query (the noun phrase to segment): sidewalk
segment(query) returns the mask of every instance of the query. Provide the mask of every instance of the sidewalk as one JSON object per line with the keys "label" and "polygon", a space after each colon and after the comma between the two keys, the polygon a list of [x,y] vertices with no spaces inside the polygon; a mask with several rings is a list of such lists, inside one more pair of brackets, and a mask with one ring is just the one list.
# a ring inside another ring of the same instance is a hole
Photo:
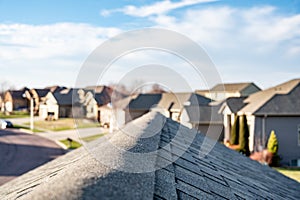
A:
{"label": "sidewalk", "polygon": [[33,134],[38,135],[54,141],[57,141],[65,139],[70,138],[74,140],[79,141],[81,140],[81,138],[87,137],[103,133],[106,133],[110,130],[98,127],[96,128],[87,128],[71,130],[61,131],[54,132],[52,131],[39,133],[35,133]]}

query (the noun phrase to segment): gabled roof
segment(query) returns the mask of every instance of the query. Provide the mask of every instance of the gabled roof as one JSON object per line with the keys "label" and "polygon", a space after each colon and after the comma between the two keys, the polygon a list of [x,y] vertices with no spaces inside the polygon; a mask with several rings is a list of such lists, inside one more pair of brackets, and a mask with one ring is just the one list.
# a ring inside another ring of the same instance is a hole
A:
{"label": "gabled roof", "polygon": [[[300,199],[300,184],[286,177],[274,170],[227,148],[223,144],[216,143],[200,134],[156,113],[150,113],[126,125],[122,130],[129,131],[131,135],[118,131],[91,143],[87,146],[90,151],[83,148],[73,151],[10,182],[0,187],[0,199],[15,199],[19,197],[23,199],[147,199],[274,199],[278,200],[285,199]],[[161,128],[157,129],[158,124]]]}
{"label": "gabled roof", "polygon": [[247,87],[251,85],[253,85],[258,88],[255,84],[251,82],[246,82],[248,83],[230,83],[218,84],[211,89],[210,92],[224,92],[222,91],[229,92],[240,92],[242,91]]}
{"label": "gabled roof", "polygon": [[170,106],[171,110],[178,110],[182,109],[187,103],[190,106],[201,106],[208,105],[212,100],[205,97],[201,95],[193,93],[164,93],[163,92],[161,101],[159,102],[159,106],[168,109]]}
{"label": "gabled roof", "polygon": [[218,112],[220,108],[220,105],[212,106],[206,105],[208,106],[186,106],[185,108],[189,118],[189,122],[193,124],[223,124],[223,115],[219,113]]}
{"label": "gabled roof", "polygon": [[94,97],[98,105],[105,105],[111,102],[111,96],[113,92],[111,88],[104,86],[101,87],[101,92],[99,88],[97,89],[96,87],[94,90]]}
{"label": "gabled roof", "polygon": [[244,100],[247,98],[245,97],[231,97],[227,98],[227,99],[223,101],[222,106],[220,108],[219,112],[221,113],[225,107],[226,105],[229,108],[232,113],[236,113],[246,105],[246,103],[244,103]]}
{"label": "gabled roof", "polygon": [[61,106],[70,106],[74,105],[82,100],[78,92],[80,91],[84,91],[82,89],[72,88],[70,89],[66,89],[59,92],[53,93],[53,97],[54,96],[56,100],[58,105]]}
{"label": "gabled roof", "polygon": [[[247,105],[240,110],[241,113],[260,114],[267,113],[277,114],[292,113],[291,111],[293,110],[300,115],[299,109],[294,109],[292,108],[299,105],[299,103],[297,104],[299,97],[299,91],[295,88],[299,87],[300,79],[295,79],[290,81],[289,81],[262,91],[255,93],[251,95],[244,101]],[[264,108],[262,107],[267,106]]]}
{"label": "gabled roof", "polygon": [[193,93],[162,93],[160,94],[140,94],[131,100],[128,106],[130,110],[150,110],[150,108],[157,106],[161,108],[162,108],[173,111],[179,111],[186,105],[183,105],[187,103],[191,106],[195,106],[208,105],[212,100],[200,95]]}
{"label": "gabled roof", "polygon": [[45,88],[45,89],[49,89],[52,93],[56,93],[61,91],[67,89],[66,87],[62,86],[54,85],[56,86],[50,86]]}
{"label": "gabled roof", "polygon": [[131,99],[131,100],[126,108],[132,111],[133,110],[143,110],[147,111],[151,109],[154,106],[158,104],[162,97],[162,94],[140,94],[135,97],[137,98]]}
{"label": "gabled roof", "polygon": [[30,90],[33,91],[34,90],[38,96],[40,98],[45,97],[50,91],[50,89],[34,89]]}
{"label": "gabled roof", "polygon": [[6,91],[9,92],[11,95],[13,100],[14,99],[24,99],[25,92],[26,92],[30,90],[26,87],[23,88],[19,90],[10,90]]}

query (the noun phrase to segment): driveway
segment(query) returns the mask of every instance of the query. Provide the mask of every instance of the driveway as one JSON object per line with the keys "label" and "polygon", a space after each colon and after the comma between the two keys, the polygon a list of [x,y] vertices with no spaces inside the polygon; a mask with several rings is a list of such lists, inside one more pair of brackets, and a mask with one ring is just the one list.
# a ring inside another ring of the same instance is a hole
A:
{"label": "driveway", "polygon": [[10,129],[0,130],[0,186],[16,177],[21,175],[61,155],[67,152],[61,148],[54,142],[45,138],[30,134],[19,132],[21,131]]}

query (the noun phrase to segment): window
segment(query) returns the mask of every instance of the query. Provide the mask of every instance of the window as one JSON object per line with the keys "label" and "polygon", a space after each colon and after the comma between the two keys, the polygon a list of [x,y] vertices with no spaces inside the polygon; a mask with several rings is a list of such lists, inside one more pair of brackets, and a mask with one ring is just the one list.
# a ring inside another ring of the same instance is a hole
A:
{"label": "window", "polygon": [[300,125],[298,125],[298,146],[300,146]]}

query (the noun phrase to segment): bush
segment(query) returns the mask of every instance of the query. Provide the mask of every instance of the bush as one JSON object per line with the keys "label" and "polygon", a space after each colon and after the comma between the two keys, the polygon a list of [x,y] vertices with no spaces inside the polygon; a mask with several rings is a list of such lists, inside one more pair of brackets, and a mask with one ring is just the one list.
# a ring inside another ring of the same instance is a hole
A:
{"label": "bush", "polygon": [[247,122],[247,119],[245,115],[241,116],[240,115],[239,136],[239,144],[240,148],[239,151],[247,156],[251,155],[250,154],[249,145],[249,130]]}
{"label": "bush", "polygon": [[230,144],[233,145],[238,145],[239,143],[239,117],[237,116],[235,116],[235,120],[233,126],[231,130],[230,139]]}
{"label": "bush", "polygon": [[275,156],[278,152],[278,143],[276,135],[274,130],[272,130],[268,140],[267,147],[268,151],[274,154]]}

